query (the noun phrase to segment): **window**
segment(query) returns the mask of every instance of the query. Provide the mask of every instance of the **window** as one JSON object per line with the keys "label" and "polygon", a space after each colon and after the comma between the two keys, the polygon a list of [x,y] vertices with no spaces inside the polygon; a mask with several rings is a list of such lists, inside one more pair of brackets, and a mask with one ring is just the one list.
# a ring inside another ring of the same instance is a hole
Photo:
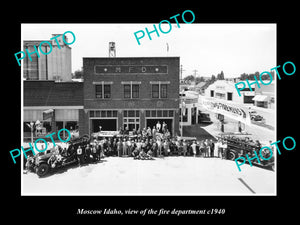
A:
{"label": "window", "polygon": [[152,84],[152,98],[159,98],[159,84]]}
{"label": "window", "polygon": [[161,90],[160,94],[161,96],[159,97],[163,98],[167,98],[167,84],[161,84],[160,87],[161,85]]}
{"label": "window", "polygon": [[124,87],[124,98],[131,98],[131,85],[129,84],[125,84]]}
{"label": "window", "polygon": [[107,117],[111,118],[113,117],[117,117],[117,111],[113,110],[91,110],[90,112],[90,116],[91,118],[95,117],[99,117],[103,118]]}
{"label": "window", "polygon": [[150,81],[150,82],[152,85],[152,98],[167,98],[167,85],[171,83],[168,81]]}
{"label": "window", "polygon": [[111,98],[111,85],[107,84],[105,84],[104,87],[104,98]]}
{"label": "window", "polygon": [[146,117],[158,117],[162,118],[171,117],[171,119],[174,115],[174,111],[172,110],[146,110]]}
{"label": "window", "polygon": [[179,109],[179,122],[188,122],[188,116],[187,118],[188,114],[188,108],[185,108],[185,115],[182,114],[181,109],[180,107]]}
{"label": "window", "polygon": [[211,90],[210,93],[210,97],[214,97],[214,90]]}
{"label": "window", "polygon": [[139,98],[139,85],[137,84],[133,84],[132,87],[132,98]]}
{"label": "window", "polygon": [[109,84],[97,84],[99,85],[95,85],[95,92],[96,98],[103,98],[108,99],[106,98],[111,98],[111,85]]}
{"label": "window", "polygon": [[138,130],[140,125],[139,112],[138,110],[124,110],[123,113],[123,127],[125,130],[127,126],[129,131],[133,131],[133,129]]}
{"label": "window", "polygon": [[227,92],[227,100],[232,101],[232,94],[234,93]]}
{"label": "window", "polygon": [[139,84],[135,84],[129,83],[131,84],[124,84],[124,98],[139,98]]}
{"label": "window", "polygon": [[95,85],[96,97],[97,98],[102,98],[102,85]]}

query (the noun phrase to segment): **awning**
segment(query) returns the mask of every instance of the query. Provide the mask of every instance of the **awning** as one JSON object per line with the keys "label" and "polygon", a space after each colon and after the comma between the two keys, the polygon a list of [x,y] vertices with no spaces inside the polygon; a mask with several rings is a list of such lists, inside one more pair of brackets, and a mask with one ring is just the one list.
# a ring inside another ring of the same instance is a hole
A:
{"label": "awning", "polygon": [[253,98],[251,99],[254,101],[267,101],[268,100],[268,96],[264,95],[257,95]]}

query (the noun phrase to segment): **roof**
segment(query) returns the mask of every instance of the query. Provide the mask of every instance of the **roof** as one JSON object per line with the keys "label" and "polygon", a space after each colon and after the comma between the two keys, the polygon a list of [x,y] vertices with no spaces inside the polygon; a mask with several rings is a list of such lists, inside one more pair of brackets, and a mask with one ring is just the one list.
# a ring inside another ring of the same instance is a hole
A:
{"label": "roof", "polygon": [[24,96],[23,94],[24,102],[24,106],[83,106],[83,82],[66,82],[44,81],[38,80],[40,81],[24,81]]}
{"label": "roof", "polygon": [[268,100],[268,96],[264,95],[257,95],[253,98],[251,99],[254,101],[267,101]]}
{"label": "roof", "polygon": [[208,82],[201,82],[197,84],[196,87],[200,87],[200,88],[205,86],[207,83]]}

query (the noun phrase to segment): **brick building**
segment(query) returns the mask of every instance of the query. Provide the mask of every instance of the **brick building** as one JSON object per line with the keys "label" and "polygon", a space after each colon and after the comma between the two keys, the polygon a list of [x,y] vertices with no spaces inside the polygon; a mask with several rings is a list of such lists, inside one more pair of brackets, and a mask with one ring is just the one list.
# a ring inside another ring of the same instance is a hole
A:
{"label": "brick building", "polygon": [[127,126],[131,132],[134,129],[138,130],[148,126],[152,128],[158,121],[167,123],[169,129],[172,134],[179,133],[179,57],[112,57],[110,58],[83,58],[83,69],[84,79],[83,96],[84,112],[81,119],[83,126],[79,127],[80,134],[98,132],[101,126],[103,130],[112,130],[117,131],[121,126],[123,129]]}

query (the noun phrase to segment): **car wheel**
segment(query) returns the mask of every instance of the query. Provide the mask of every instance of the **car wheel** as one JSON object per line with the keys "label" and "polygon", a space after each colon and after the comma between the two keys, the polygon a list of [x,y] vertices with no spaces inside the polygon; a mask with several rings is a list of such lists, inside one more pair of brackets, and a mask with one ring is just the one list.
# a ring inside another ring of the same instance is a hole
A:
{"label": "car wheel", "polygon": [[231,160],[235,160],[236,157],[235,156],[234,152],[232,152],[230,151],[228,155],[228,159]]}
{"label": "car wheel", "polygon": [[37,167],[36,172],[39,177],[43,177],[44,176],[49,172],[50,166],[48,164],[44,163],[41,164]]}

